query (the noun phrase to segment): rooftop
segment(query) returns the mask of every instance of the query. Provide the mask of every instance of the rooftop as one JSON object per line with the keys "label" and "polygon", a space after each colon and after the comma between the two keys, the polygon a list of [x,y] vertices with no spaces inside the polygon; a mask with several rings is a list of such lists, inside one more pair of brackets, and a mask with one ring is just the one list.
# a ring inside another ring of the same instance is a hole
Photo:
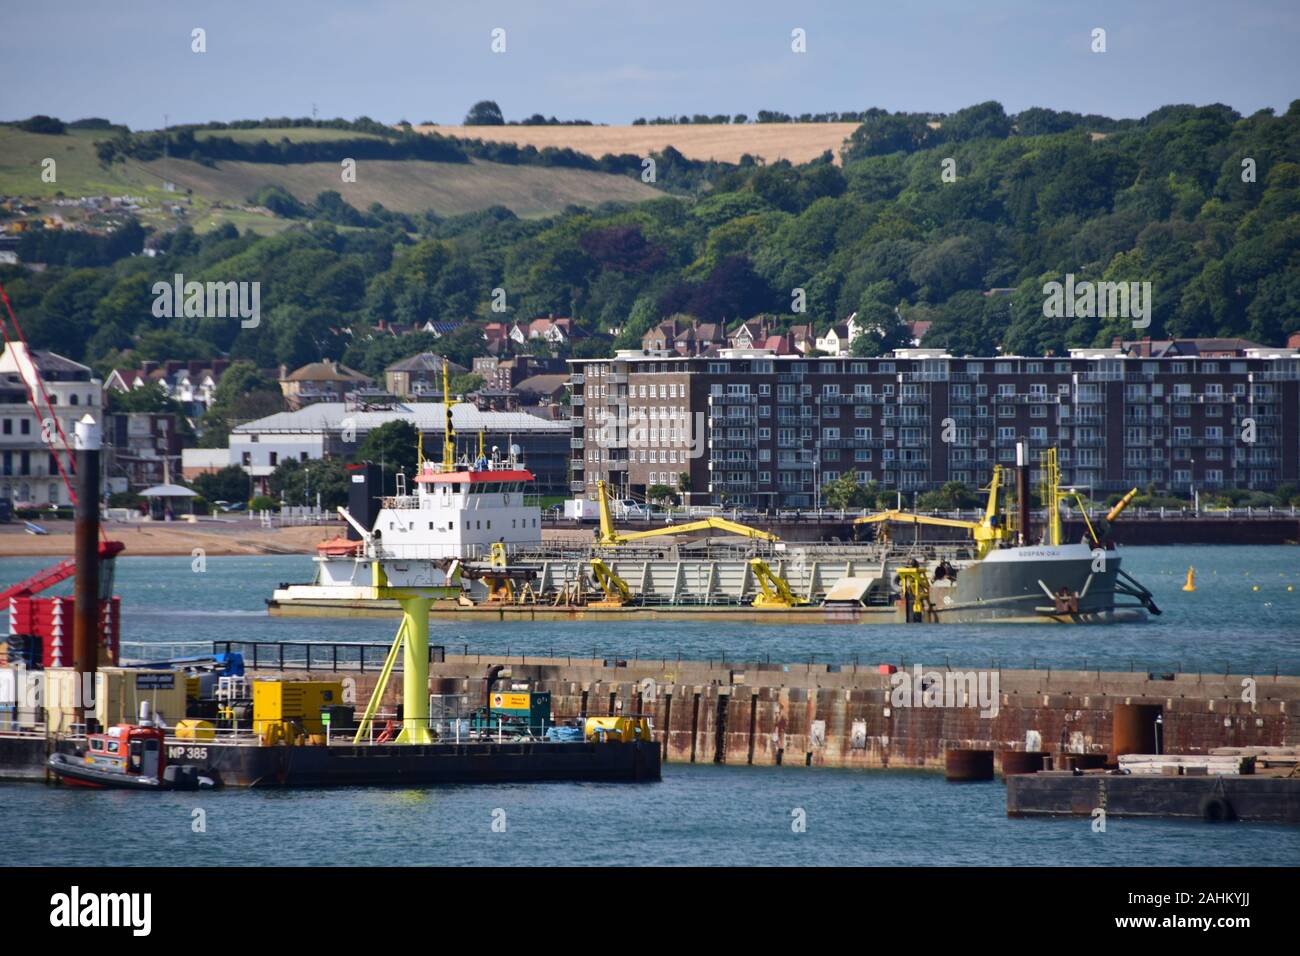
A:
{"label": "rooftop", "polygon": [[339,381],[343,382],[368,381],[368,377],[359,372],[337,363],[325,361],[308,364],[294,371],[287,376],[286,381],[294,382],[309,381]]}
{"label": "rooftop", "polygon": [[[242,424],[232,431],[236,434],[277,432],[284,433],[311,433],[340,430],[345,419],[360,432],[368,431],[393,421],[406,420],[421,431],[442,432],[445,421],[445,408],[442,402],[401,403],[388,410],[359,411],[347,403],[322,402],[310,405],[296,411],[279,413]],[[567,421],[551,421],[520,412],[482,411],[468,403],[456,403],[452,405],[453,427],[459,432],[489,431],[498,433],[511,431],[568,434],[572,428]]]}

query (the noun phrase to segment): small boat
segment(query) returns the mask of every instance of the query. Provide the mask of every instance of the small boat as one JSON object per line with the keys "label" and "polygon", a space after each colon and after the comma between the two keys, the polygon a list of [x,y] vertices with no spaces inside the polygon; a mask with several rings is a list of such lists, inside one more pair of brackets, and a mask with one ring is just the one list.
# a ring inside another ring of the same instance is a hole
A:
{"label": "small boat", "polygon": [[48,535],[49,531],[45,528],[32,522],[28,521],[23,523],[25,524],[25,531],[29,534],[41,536]]}
{"label": "small boat", "polygon": [[215,786],[215,782],[191,766],[167,765],[164,731],[157,727],[128,724],[117,724],[105,733],[88,735],[86,750],[79,754],[55,753],[48,759],[48,767],[61,781],[70,785],[95,789],[122,789],[151,791],[208,789]]}

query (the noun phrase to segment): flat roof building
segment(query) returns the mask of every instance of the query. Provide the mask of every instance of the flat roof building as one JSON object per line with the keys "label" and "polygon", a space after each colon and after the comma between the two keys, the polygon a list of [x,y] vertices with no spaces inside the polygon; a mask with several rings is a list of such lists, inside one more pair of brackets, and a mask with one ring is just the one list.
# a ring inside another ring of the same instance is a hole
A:
{"label": "flat roof building", "polygon": [[616,495],[638,497],[656,483],[681,489],[691,504],[720,504],[770,509],[820,506],[823,487],[848,472],[890,490],[929,491],[955,480],[973,487],[987,483],[994,464],[1012,464],[1017,440],[1028,439],[1036,462],[1043,449],[1057,446],[1064,483],[1100,494],[1150,486],[1181,493],[1236,487],[1266,491],[1300,479],[1300,351],[1256,348],[1234,357],[1140,357],[1118,349],[1077,349],[1064,357],[955,357],[937,349],[905,349],[883,358],[781,356],[761,349],[727,349],[709,357],[629,350],[610,358],[570,360],[570,384],[574,423],[571,491],[594,499],[597,480],[604,479]]}

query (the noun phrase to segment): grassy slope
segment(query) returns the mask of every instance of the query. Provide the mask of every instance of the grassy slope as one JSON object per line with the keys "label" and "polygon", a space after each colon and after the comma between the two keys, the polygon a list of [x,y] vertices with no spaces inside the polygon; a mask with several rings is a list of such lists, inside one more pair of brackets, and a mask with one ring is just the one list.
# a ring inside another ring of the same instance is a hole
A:
{"label": "grassy slope", "polygon": [[[259,186],[277,183],[305,202],[324,190],[335,189],[360,210],[377,201],[392,210],[415,212],[429,209],[450,216],[502,203],[523,217],[555,213],[571,203],[593,205],[606,200],[634,202],[662,195],[634,178],[577,170],[487,163],[445,164],[417,161],[365,161],[358,164],[357,183],[343,184],[338,165],[330,163],[283,165],[220,162],[214,169],[187,160],[168,160],[168,177],[182,190],[195,191],[190,220],[201,230],[229,220],[242,228],[272,231],[283,227],[284,221],[238,209]],[[151,200],[151,211],[143,218],[158,221],[166,218],[160,207],[167,196],[161,189],[163,161],[115,163],[110,170],[98,165],[93,143],[107,134],[97,131],[73,131],[63,136],[35,135],[0,125],[0,193],[34,199],[52,199],[59,190],[67,196],[129,193]],[[219,131],[243,139],[328,139],[364,135],[335,130],[303,129]],[[57,159],[57,183],[42,183],[40,163],[46,156]]]}
{"label": "grassy slope", "polygon": [[644,155],[671,145],[689,159],[737,162],[745,152],[771,163],[784,158],[796,164],[811,161],[829,148],[839,162],[839,148],[858,126],[853,123],[791,123],[787,124],[620,126],[415,126],[419,132],[434,132],[451,137],[510,142],[544,148],[548,146],[571,148],[598,158],[606,153]]}
{"label": "grassy slope", "polygon": [[[578,170],[484,163],[446,164],[414,160],[394,161],[369,160],[358,162],[356,183],[342,183],[339,164],[319,163],[284,165],[223,162],[213,169],[192,162],[172,160],[170,176],[179,186],[231,202],[241,202],[260,185],[278,184],[303,201],[311,201],[320,191],[336,190],[354,207],[364,210],[374,201],[394,211],[417,212],[429,208],[442,215],[454,215],[501,204],[523,217],[555,213],[568,204],[593,205],[606,200],[634,202],[659,196],[658,192],[632,178]],[[151,173],[161,169],[160,161],[146,164]]]}

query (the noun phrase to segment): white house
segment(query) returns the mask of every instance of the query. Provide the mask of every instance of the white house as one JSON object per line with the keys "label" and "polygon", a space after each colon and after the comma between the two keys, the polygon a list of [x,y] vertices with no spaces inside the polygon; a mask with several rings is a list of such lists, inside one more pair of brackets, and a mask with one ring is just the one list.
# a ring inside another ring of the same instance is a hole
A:
{"label": "white house", "polygon": [[[28,350],[24,344],[10,342],[0,356],[0,497],[39,507],[71,504],[71,498],[60,474],[59,464],[70,477],[73,469],[59,434],[60,427],[70,448],[76,421],[89,412],[102,423],[102,386],[88,367],[50,351]],[[34,395],[40,415],[28,401]]]}

